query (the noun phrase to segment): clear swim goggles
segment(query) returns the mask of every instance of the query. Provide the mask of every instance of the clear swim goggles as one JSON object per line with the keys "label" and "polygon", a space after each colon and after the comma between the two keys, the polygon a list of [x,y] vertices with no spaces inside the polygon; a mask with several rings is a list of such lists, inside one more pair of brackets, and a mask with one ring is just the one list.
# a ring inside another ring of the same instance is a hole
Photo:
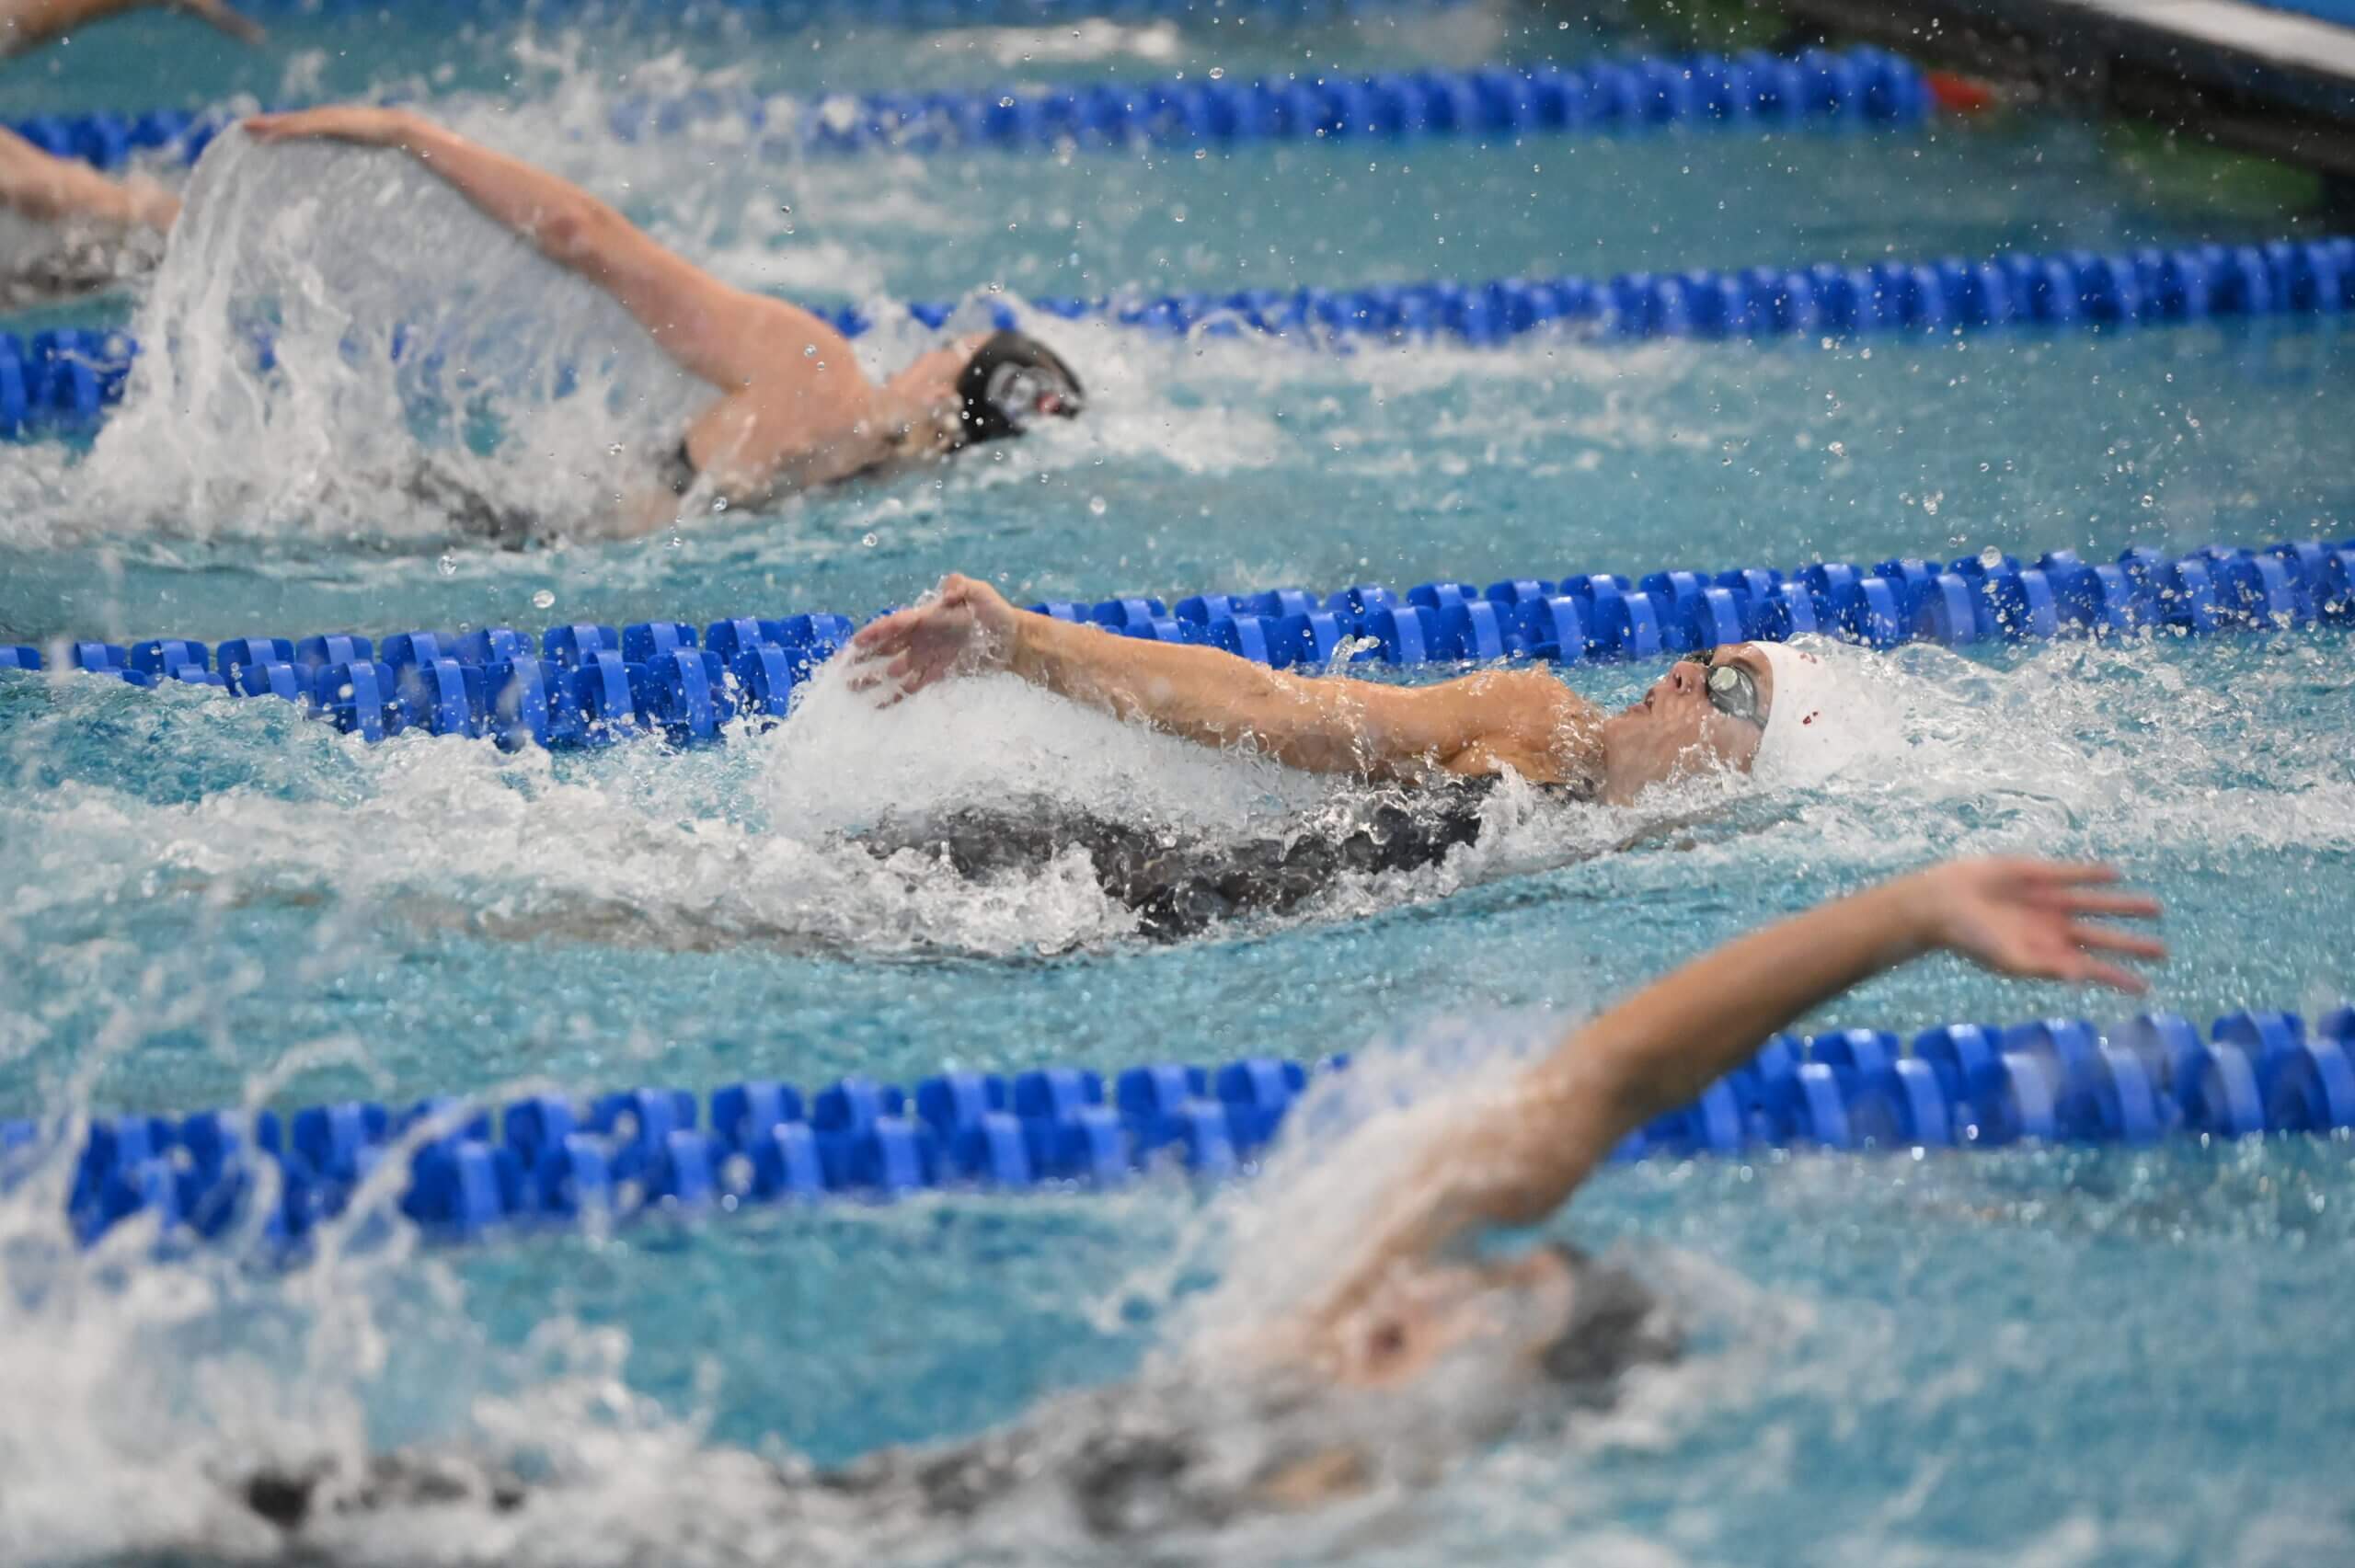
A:
{"label": "clear swim goggles", "polygon": [[1766,713],[1754,674],[1738,664],[1716,662],[1717,649],[1713,649],[1683,656],[1684,660],[1701,665],[1705,671],[1705,692],[1711,705],[1729,716],[1764,727]]}

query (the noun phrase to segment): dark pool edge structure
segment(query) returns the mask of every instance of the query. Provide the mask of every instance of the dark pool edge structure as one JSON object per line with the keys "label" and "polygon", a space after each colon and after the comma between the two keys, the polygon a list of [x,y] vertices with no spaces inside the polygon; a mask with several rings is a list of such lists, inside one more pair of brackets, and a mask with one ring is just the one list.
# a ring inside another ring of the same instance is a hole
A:
{"label": "dark pool edge structure", "polygon": [[[1212,647],[1272,668],[1327,668],[1338,659],[1400,665],[1640,659],[1816,633],[1878,648],[1916,640],[1945,644],[2283,630],[2312,624],[2355,624],[2355,539],[2288,541],[2256,549],[2218,544],[2176,558],[2138,545],[2110,563],[2088,564],[2066,548],[2045,552],[2032,567],[2015,557],[1815,564],[1799,569],[1658,570],[1637,581],[1614,574],[1418,584],[1401,597],[1385,586],[1361,583],[1326,594],[1292,588],[1166,601],[1150,597],[1038,603],[1033,611],[1139,639]],[[149,689],[165,683],[213,688],[236,698],[273,696],[372,744],[408,732],[493,740],[502,748],[600,746],[640,736],[684,745],[720,740],[737,720],[764,727],[789,715],[795,692],[851,638],[857,623],[838,614],[717,620],[700,633],[685,622],[551,626],[534,641],[511,627],[399,632],[377,642],[356,633],[231,638],[214,649],[193,638],[158,637],[130,646],[85,640],[54,645],[55,668]],[[52,664],[39,648],[0,645],[0,670],[40,672]]]}
{"label": "dark pool edge structure", "polygon": [[[707,88],[668,98],[626,97],[606,113],[607,129],[625,143],[730,122],[764,137],[764,154],[931,153],[961,150],[1043,151],[1346,140],[1512,139],[1526,135],[1628,134],[1657,131],[1892,128],[1921,124],[1933,107],[1926,79],[1907,59],[1874,47],[1778,56],[1761,52],[1525,66],[1226,80],[1219,77],[1001,86],[976,89],[821,95],[812,98]],[[11,122],[15,132],[42,150],[111,170],[143,152],[190,165],[238,117],[224,109],[35,115]]]}
{"label": "dark pool edge structure", "polygon": [[[407,1159],[391,1207],[436,1238],[456,1240],[580,1222],[833,1197],[885,1198],[939,1188],[1003,1192],[1114,1188],[1157,1166],[1223,1178],[1256,1162],[1315,1075],[1346,1070],[1347,1057],[1306,1065],[1264,1057],[1215,1068],[1156,1062],[1104,1078],[1090,1069],[1048,1068],[1013,1075],[948,1072],[905,1089],[855,1076],[810,1095],[774,1080],[732,1083],[711,1092],[707,1128],[694,1093],[649,1086],[579,1100],[545,1094],[490,1106],[465,1098],[431,1098],[398,1111],[373,1102],[167,1116],[123,1115],[59,1127],[0,1122],[0,1186],[55,1167],[60,1142],[80,1134],[65,1202],[70,1224],[85,1244],[139,1217],[156,1224],[167,1242],[245,1241],[281,1259],[297,1254],[315,1228],[340,1220],[386,1160]],[[2236,1012],[2215,1020],[2206,1036],[2181,1015],[2153,1012],[2108,1027],[2082,1018],[1935,1027],[1912,1038],[1864,1029],[1773,1037],[1753,1060],[1623,1141],[1613,1158],[1730,1156],[1771,1149],[2000,1149],[2025,1143],[2149,1146],[2174,1136],[2230,1139],[2270,1134],[2345,1137],[2355,1126],[2355,1007],[2340,1006],[2310,1030],[2299,1013]]]}
{"label": "dark pool edge structure", "polygon": [[[2355,235],[2252,245],[2140,248],[2131,253],[2005,254],[1978,262],[1954,256],[1930,260],[1627,273],[1599,280],[1578,277],[1386,285],[1343,291],[1315,288],[1032,300],[1037,315],[1068,321],[1095,320],[1173,337],[1258,335],[1349,350],[1364,344],[1453,343],[1488,349],[1546,333],[1579,341],[1724,340],[1815,338],[1829,341],[1878,334],[1936,336],[2021,327],[2114,332],[2211,320],[2338,316],[2355,308]],[[21,337],[0,332],[0,436],[91,432],[124,396],[140,345],[127,332],[67,327]],[[391,361],[433,367],[465,349],[462,332],[430,335],[396,327],[386,348]],[[930,330],[945,326],[960,309],[951,302],[913,302],[906,315]],[[856,306],[820,314],[853,338],[878,324]],[[1024,324],[1002,298],[971,301],[1003,329]],[[250,341],[258,372],[274,368],[274,344],[258,333]]]}
{"label": "dark pool edge structure", "polygon": [[2343,182],[2355,178],[2355,7],[2337,6],[2341,20],[2324,16],[2318,0],[2287,8],[2222,0],[1920,0],[1900,6],[1866,0],[1775,0],[1779,9],[1796,24],[1821,37],[1874,40],[1941,64],[2007,82],[2025,82],[2049,101],[2151,121],[2191,137],[2314,168]]}

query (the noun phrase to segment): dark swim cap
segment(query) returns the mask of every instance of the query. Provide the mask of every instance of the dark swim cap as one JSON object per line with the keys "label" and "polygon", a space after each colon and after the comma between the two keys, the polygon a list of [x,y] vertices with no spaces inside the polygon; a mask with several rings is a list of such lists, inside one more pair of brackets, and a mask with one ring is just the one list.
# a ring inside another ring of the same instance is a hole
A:
{"label": "dark swim cap", "polygon": [[1682,1356],[1683,1337],[1660,1299],[1629,1272],[1614,1265],[1598,1265],[1579,1249],[1559,1242],[1545,1245],[1560,1256],[1573,1277],[1574,1292],[1570,1320],[1560,1335],[1544,1350],[1539,1362],[1545,1374],[1583,1403],[1609,1404],[1620,1375],[1635,1367],[1673,1362]]}
{"label": "dark swim cap", "polygon": [[961,445],[1020,435],[1040,416],[1074,418],[1084,409],[1086,394],[1076,375],[1058,355],[1036,339],[1014,331],[998,331],[978,348],[958,379]]}

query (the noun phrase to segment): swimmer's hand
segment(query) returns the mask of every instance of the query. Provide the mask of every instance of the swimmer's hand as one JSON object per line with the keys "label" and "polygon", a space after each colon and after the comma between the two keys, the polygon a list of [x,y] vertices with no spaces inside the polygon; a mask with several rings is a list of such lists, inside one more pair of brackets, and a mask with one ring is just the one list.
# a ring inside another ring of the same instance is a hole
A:
{"label": "swimmer's hand", "polygon": [[412,139],[419,125],[414,117],[402,110],[365,105],[331,105],[310,109],[249,116],[241,122],[244,130],[258,141],[268,143],[304,139],[331,140],[369,146],[401,146]]}
{"label": "swimmer's hand", "polygon": [[2153,938],[2085,919],[2088,915],[2154,920],[2162,910],[2155,898],[2110,890],[2120,875],[2108,865],[2050,862],[2026,858],[1994,857],[1946,863],[1903,879],[1898,884],[1927,945],[1952,951],[2000,974],[2110,987],[2132,993],[2147,989],[2142,977],[2102,956],[2114,955],[2162,962],[2167,950]]}
{"label": "swimmer's hand", "polygon": [[952,675],[1005,670],[1014,655],[1019,612],[987,583],[955,574],[945,577],[932,600],[874,621],[853,636],[853,690],[883,691],[882,703],[891,704]]}

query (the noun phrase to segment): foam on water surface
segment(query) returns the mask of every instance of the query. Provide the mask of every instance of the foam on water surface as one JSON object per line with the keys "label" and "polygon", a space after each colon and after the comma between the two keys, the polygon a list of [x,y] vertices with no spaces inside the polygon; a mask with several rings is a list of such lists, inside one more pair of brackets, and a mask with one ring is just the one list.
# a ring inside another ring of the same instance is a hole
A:
{"label": "foam on water surface", "polygon": [[[1799,791],[1700,779],[1619,813],[1499,789],[1478,841],[1424,872],[1345,881],[1297,912],[1155,946],[1071,855],[984,886],[844,842],[883,811],[1022,800],[1217,839],[1300,819],[1351,792],[1077,713],[1007,681],[957,684],[878,715],[826,676],[782,727],[688,753],[651,745],[557,757],[410,736],[368,749],[275,704],[71,679],[0,681],[0,1112],[83,1113],[679,1082],[1356,1052],[1245,1187],[764,1214],[429,1253],[381,1216],[396,1167],[316,1262],[285,1274],[238,1247],[157,1261],[135,1228],[89,1255],[69,1243],[58,1168],[0,1196],[0,1559],[269,1558],[278,1547],[222,1478],[408,1448],[538,1487],[520,1509],[477,1490],[330,1530],[338,1553],[362,1562],[1122,1562],[1038,1489],[973,1534],[917,1516],[785,1518],[773,1470],[982,1432],[1074,1388],[1202,1366],[1324,1276],[1422,1121],[1463,1106],[1601,1002],[1756,921],[1945,853],[2016,849],[2115,858],[2172,906],[2158,1002],[2189,1013],[2336,1002],[2355,966],[2345,633],[1842,656],[1899,715],[1865,766]],[[1159,338],[1032,312],[1028,297],[2269,237],[2303,223],[2223,171],[2124,157],[2078,129],[2032,122],[1909,139],[1727,139],[800,161],[728,125],[625,143],[609,115],[634,97],[1395,65],[1634,45],[1488,7],[1255,39],[1208,23],[774,34],[726,17],[505,26],[372,52],[328,22],[279,21],[300,50],[264,71],[190,49],[188,92],[274,99],[399,89],[466,132],[582,180],[734,284],[894,311],[912,297],[1009,303],[1082,366],[1091,418],[936,473],[615,541],[494,551],[384,484],[429,455],[493,498],[584,517],[697,400],[609,303],[530,258],[421,172],[384,155],[220,141],[191,182],[190,221],[148,294],[101,307],[152,346],[139,395],[96,442],[32,441],[0,462],[0,638],[244,635],[873,611],[965,567],[1028,599],[1957,555],[2343,532],[2346,352],[2331,323],[1757,347],[1527,342],[1501,351]],[[1326,1515],[1169,1546],[1204,1560],[2281,1563],[2345,1558],[2346,1267],[2355,1171],[2341,1143],[1614,1168],[1555,1230],[1631,1260],[1694,1325],[1695,1355],[1591,1424],[1529,1416],[1476,1368],[1407,1413],[1352,1412],[1418,1478]],[[1936,963],[1869,988],[1818,1024],[1901,1026],[2097,1006]],[[77,41],[91,107],[136,108],[150,63],[126,28]],[[1614,706],[1655,668],[1568,673]],[[931,338],[895,324],[859,349],[888,368]],[[279,366],[259,370],[243,331],[268,320]],[[391,359],[396,321],[443,352]]]}

